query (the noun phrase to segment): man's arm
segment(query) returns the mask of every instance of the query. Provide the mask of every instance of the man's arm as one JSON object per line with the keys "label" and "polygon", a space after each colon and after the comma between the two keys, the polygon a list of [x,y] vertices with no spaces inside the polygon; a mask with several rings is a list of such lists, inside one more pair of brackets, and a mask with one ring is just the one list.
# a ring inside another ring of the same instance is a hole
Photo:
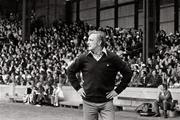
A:
{"label": "man's arm", "polygon": [[122,74],[123,78],[122,78],[120,83],[115,90],[118,94],[122,92],[128,85],[129,81],[130,82],[132,75],[132,71],[128,65],[127,66],[126,62],[122,61],[120,57],[118,56],[116,56],[115,61],[116,66],[118,70]]}
{"label": "man's arm", "polygon": [[167,94],[165,96],[166,101],[167,100],[172,99],[172,96],[170,91],[168,90]]}
{"label": "man's arm", "polygon": [[81,88],[80,83],[77,77],[76,76],[76,72],[77,74],[80,70],[80,57],[78,58],[68,67],[67,72],[68,79],[75,90],[77,91]]}
{"label": "man's arm", "polygon": [[166,94],[162,95],[162,99],[164,100],[168,100],[167,101],[172,99],[171,92],[169,91],[167,91]]}

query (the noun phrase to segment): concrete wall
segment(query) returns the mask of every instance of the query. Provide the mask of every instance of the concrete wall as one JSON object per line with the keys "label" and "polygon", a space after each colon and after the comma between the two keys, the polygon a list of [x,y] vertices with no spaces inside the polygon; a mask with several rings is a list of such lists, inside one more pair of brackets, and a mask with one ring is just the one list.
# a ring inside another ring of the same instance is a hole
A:
{"label": "concrete wall", "polygon": [[[162,29],[166,31],[167,33],[174,32],[174,4],[172,3],[168,4],[162,5],[160,7],[160,29]],[[138,25],[139,23],[139,28],[143,29],[144,20],[144,16],[143,9],[140,9],[139,12],[139,16],[138,14],[139,20]],[[179,13],[179,17],[180,17],[180,11]],[[180,19],[179,18],[179,23],[180,23]]]}
{"label": "concrete wall", "polygon": [[[160,7],[160,29],[163,29],[168,32],[166,33],[174,32],[174,4],[171,2],[163,2]],[[82,0],[80,3],[80,19],[85,21],[91,24],[96,25],[96,0]],[[120,6],[118,9],[119,14],[118,15],[118,26],[125,28],[135,27],[134,26],[134,4],[130,4],[132,5],[128,5]],[[100,13],[100,26],[102,26],[104,27],[108,25],[109,26],[114,27],[114,8],[109,8],[111,9],[101,10]],[[140,10],[139,8],[139,13],[138,18],[139,16],[139,28],[143,28],[144,20],[144,16],[143,9],[142,6]],[[106,7],[114,5],[114,0],[101,0],[100,5],[101,9],[103,7]],[[118,2],[119,4],[133,1],[131,0],[118,0]],[[73,15],[73,20],[75,20],[75,15],[76,17],[75,10],[75,6],[74,4]],[[180,18],[180,14],[179,12],[179,16]],[[180,24],[180,20],[179,18],[179,22]]]}
{"label": "concrete wall", "polygon": [[0,0],[0,16],[4,16],[9,17],[10,13],[17,13],[15,12],[20,9],[16,8],[18,7],[17,4],[19,3],[14,0]]}
{"label": "concrete wall", "polygon": [[0,85],[0,101],[3,100],[8,100],[9,95],[10,96],[13,96],[13,94],[17,94],[19,98],[20,97],[23,97],[26,91],[26,88],[28,87],[24,86],[19,86],[13,87],[13,85]]}
{"label": "concrete wall", "polygon": [[96,0],[81,0],[80,3],[80,20],[82,20],[86,22],[95,26],[96,26]]}
{"label": "concrete wall", "polygon": [[37,16],[41,16],[45,18],[44,19],[47,24],[50,23],[50,24],[56,19],[60,19],[65,20],[65,0],[36,0],[35,7],[35,11]]}
{"label": "concrete wall", "polygon": [[73,2],[72,5],[72,21],[76,21],[76,2]]}
{"label": "concrete wall", "polygon": [[141,28],[143,31],[144,27],[144,15],[143,10],[139,10],[138,18],[139,16],[138,20],[139,18],[138,24],[140,29]]}
{"label": "concrete wall", "polygon": [[114,5],[114,1],[116,0],[100,0],[100,7],[103,8],[101,7],[105,7],[109,6]]}
{"label": "concrete wall", "polygon": [[174,4],[168,4],[170,5],[165,5],[161,6],[160,13],[160,29],[162,29],[166,31],[167,33],[174,32]]}
{"label": "concrete wall", "polygon": [[[34,6],[37,16],[41,16],[45,22],[46,23],[52,23],[55,19],[59,19],[60,18],[65,21],[65,0],[34,0],[35,2],[35,6]],[[162,0],[164,1],[162,5],[161,4],[160,17],[160,29],[163,29],[169,33],[174,31],[174,6],[173,2],[167,2],[167,0]],[[80,19],[90,24],[95,25],[96,25],[96,0],[81,0],[80,3]],[[118,19],[118,23],[120,27],[133,27],[134,25],[134,5],[127,5],[123,6],[120,6],[118,10],[119,12]],[[109,25],[110,26],[114,27],[114,12],[113,14],[114,9],[112,8],[110,9],[104,10],[100,12],[100,25],[105,26]],[[0,14],[5,14],[11,12],[16,12],[16,2],[13,0],[0,0],[1,11]],[[114,0],[101,0],[100,5],[100,7],[105,7],[114,5]],[[139,28],[143,28],[144,20],[143,10],[142,7],[139,11]],[[72,20],[75,21],[76,17],[76,6],[74,1],[73,4],[73,11]],[[21,12],[22,10],[22,6],[21,8],[22,2],[21,4],[22,0],[18,0],[20,1],[18,6],[17,11]],[[118,4],[129,2],[134,0],[118,0]],[[179,12],[179,16],[180,18],[180,10]],[[180,23],[180,19],[179,18],[179,23]],[[109,14],[108,16],[107,18],[107,14]]]}
{"label": "concrete wall", "polygon": [[[129,97],[144,98],[154,98],[154,100],[157,96],[157,88],[140,88],[128,87],[120,94],[118,95],[121,96]],[[16,86],[15,89],[13,89],[12,85],[0,85],[0,101],[3,100],[8,100],[6,96],[7,92],[9,95],[10,96],[12,96],[14,90],[15,90],[14,93],[21,97],[23,96],[26,90],[26,86]],[[63,86],[63,91],[65,98],[65,100],[73,101],[77,101],[82,102],[82,100],[78,93],[70,86]],[[133,104],[135,106],[139,105],[141,103],[134,101],[134,103],[129,103],[128,101],[118,100],[117,97],[114,100],[114,104],[116,105],[129,104]],[[180,103],[180,89],[170,89],[170,90],[172,93],[173,99],[177,99]]]}
{"label": "concrete wall", "polygon": [[[81,0],[80,2],[80,6],[79,10],[80,8],[80,12],[79,14],[80,20],[84,21],[94,26],[96,26],[96,0]],[[73,14],[72,15],[72,20],[75,21],[76,21],[76,2],[73,2],[72,5],[73,5],[72,10]]]}
{"label": "concrete wall", "polygon": [[118,2],[119,4],[129,2],[134,1],[132,0],[118,0]]}
{"label": "concrete wall", "polygon": [[127,5],[119,7],[118,10],[119,11],[118,16],[118,26],[122,27],[123,28],[127,28],[134,27],[134,4],[130,4],[132,5]]}
{"label": "concrete wall", "polygon": [[179,22],[178,20],[179,24],[179,30],[180,28],[180,8],[179,11]]}
{"label": "concrete wall", "polygon": [[[130,87],[126,88],[121,94],[118,95],[121,96],[128,97],[143,98],[156,99],[158,95],[157,92],[158,92],[157,88],[139,88]],[[141,104],[142,103],[144,102],[142,101],[135,101],[127,100],[129,101],[125,100],[118,100],[117,97],[114,100],[114,104],[117,105],[126,105],[137,106]],[[171,91],[173,99],[176,100],[178,100],[179,104],[180,102],[180,89],[168,89]]]}
{"label": "concrete wall", "polygon": [[114,27],[114,8],[110,8],[112,9],[102,10],[100,13],[100,26],[104,27],[109,26]]}

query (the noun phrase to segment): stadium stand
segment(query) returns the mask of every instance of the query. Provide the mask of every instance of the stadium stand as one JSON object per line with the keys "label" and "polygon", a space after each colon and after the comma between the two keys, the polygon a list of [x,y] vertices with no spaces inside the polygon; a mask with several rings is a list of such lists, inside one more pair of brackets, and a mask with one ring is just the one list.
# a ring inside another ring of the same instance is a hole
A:
{"label": "stadium stand", "polygon": [[[30,36],[30,41],[22,41],[22,36],[21,21],[9,21],[5,19],[0,19],[0,35],[4,38],[5,42],[3,42],[2,47],[0,54],[0,65],[2,66],[0,69],[0,83],[5,85],[9,85],[14,82],[16,86],[36,85],[36,83],[40,82],[44,85],[48,83],[51,85],[61,82],[65,87],[70,85],[67,78],[66,73],[66,69],[76,56],[80,54],[85,51],[87,38],[88,38],[88,31],[96,29],[106,32],[107,45],[107,49],[117,53],[124,60],[131,65],[131,68],[134,72],[132,79],[129,85],[131,87],[136,87],[155,88],[162,83],[167,82],[170,88],[180,88],[180,45],[179,41],[180,33],[168,34],[162,30],[157,34],[156,43],[156,52],[148,58],[147,64],[143,63],[142,58],[142,48],[143,34],[142,30],[129,29],[117,28],[113,28],[108,26],[105,28],[97,28],[93,26],[86,24],[81,21],[70,24],[63,23],[61,20],[55,22],[52,26],[48,27],[39,26],[38,28],[34,28]],[[82,103],[78,96],[74,91],[69,98],[69,93],[65,90],[65,95],[66,101],[59,103],[63,106],[76,106],[81,107]],[[17,95],[15,92],[13,97],[9,96],[10,98],[17,99],[23,95],[18,92]],[[117,79],[117,85],[120,81],[122,75],[118,74]],[[119,96],[119,99],[129,99],[128,95],[124,97]],[[143,98],[134,97],[134,101],[140,100],[140,102]],[[77,101],[70,101],[76,99],[71,99],[70,97],[77,98]],[[144,100],[148,99],[150,98],[144,98]]]}
{"label": "stadium stand", "polygon": [[[48,28],[42,27],[34,29],[31,35],[30,41],[22,41],[22,31],[20,26],[20,22],[12,22],[5,20],[1,20],[1,28],[3,28],[1,33],[9,42],[9,44],[4,44],[0,54],[1,64],[2,65],[1,72],[1,84],[8,84],[14,81],[18,85],[25,85],[29,82],[33,82],[37,83],[39,78],[41,78],[41,81],[46,82],[45,78],[47,77],[49,82],[53,82],[51,83],[62,81],[63,84],[69,84],[66,75],[66,70],[67,66],[71,63],[73,59],[85,50],[88,33],[89,30],[95,29],[95,27],[91,26],[82,22],[72,24],[68,25],[60,21]],[[167,82],[170,87],[179,87],[179,75],[179,66],[180,68],[179,61],[180,52],[179,41],[179,33],[167,35],[165,31],[161,31],[157,33],[156,50],[155,54],[148,58],[148,63],[144,64],[142,60],[142,44],[143,34],[141,30],[114,28],[108,26],[105,28],[97,28],[104,31],[107,33],[106,40],[107,38],[107,49],[115,52],[121,56],[124,60],[130,64],[134,74],[130,84],[130,86],[141,87],[156,87],[163,82]]]}

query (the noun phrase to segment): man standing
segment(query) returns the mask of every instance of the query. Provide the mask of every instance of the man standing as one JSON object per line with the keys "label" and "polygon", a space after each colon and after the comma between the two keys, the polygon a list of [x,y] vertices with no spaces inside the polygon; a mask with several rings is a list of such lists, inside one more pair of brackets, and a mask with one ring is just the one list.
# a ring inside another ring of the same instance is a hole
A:
{"label": "man standing", "polygon": [[[102,119],[103,120],[114,120],[115,114],[113,106],[113,97],[117,96],[120,93],[125,89],[130,81],[132,76],[132,72],[126,63],[122,61],[120,57],[117,55],[105,49],[105,33],[101,31],[91,31],[89,34],[88,43],[87,41],[88,48],[88,52],[79,56],[68,68],[67,72],[69,81],[76,91],[82,96],[83,102],[83,113],[84,120],[98,120],[98,114]],[[115,78],[117,74],[117,71],[121,73],[123,77],[121,80],[120,84],[116,87],[115,86]],[[76,76],[77,72],[82,72],[83,83],[82,86],[81,86],[79,81]]]}

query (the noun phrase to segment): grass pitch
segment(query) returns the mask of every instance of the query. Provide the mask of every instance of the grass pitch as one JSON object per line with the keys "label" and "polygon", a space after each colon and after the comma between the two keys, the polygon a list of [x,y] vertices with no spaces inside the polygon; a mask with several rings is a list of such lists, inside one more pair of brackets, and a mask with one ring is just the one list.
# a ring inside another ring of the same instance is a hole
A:
{"label": "grass pitch", "polygon": [[[0,103],[0,120],[83,120],[83,110],[78,109],[66,108],[59,107],[43,106],[39,107],[32,105],[28,105],[21,103],[20,103],[1,102]],[[164,120],[164,116],[160,117],[156,118],[157,117],[142,117],[137,114],[138,113],[133,112],[121,111],[117,111],[115,115],[115,120]],[[179,120],[180,118],[180,116],[178,116],[174,118],[168,118],[168,120]]]}

